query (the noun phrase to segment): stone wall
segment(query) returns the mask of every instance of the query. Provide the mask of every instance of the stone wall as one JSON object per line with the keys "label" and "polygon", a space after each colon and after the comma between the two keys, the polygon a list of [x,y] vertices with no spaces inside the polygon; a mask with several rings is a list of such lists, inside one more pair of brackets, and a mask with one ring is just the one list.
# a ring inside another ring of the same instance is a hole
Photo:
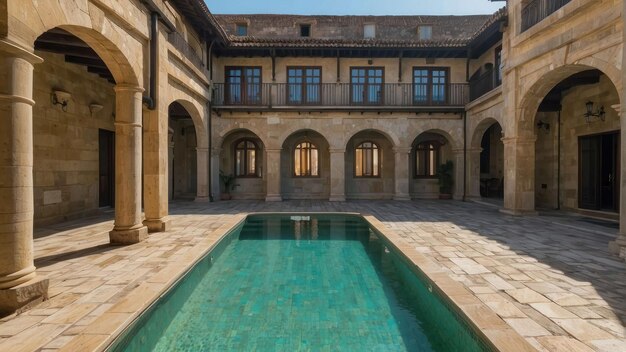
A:
{"label": "stone wall", "polygon": [[[98,209],[99,191],[99,129],[114,131],[115,95],[112,84],[94,74],[86,72],[86,67],[65,63],[63,55],[35,52],[44,59],[44,63],[35,66],[34,81],[34,99],[36,103],[33,110],[34,150],[34,178],[35,224],[40,225],[75,218],[92,213]],[[65,112],[59,105],[51,105],[51,94],[53,90],[61,90],[70,93],[72,97]],[[103,106],[102,110],[91,114],[89,104],[98,104]]]}

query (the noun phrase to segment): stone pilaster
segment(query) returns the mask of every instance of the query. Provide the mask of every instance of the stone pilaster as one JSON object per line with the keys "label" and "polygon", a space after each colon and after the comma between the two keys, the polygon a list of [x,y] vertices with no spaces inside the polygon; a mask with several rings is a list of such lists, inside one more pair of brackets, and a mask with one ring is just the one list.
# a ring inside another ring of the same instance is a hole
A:
{"label": "stone pilaster", "polygon": [[211,183],[212,193],[214,201],[220,199],[220,177],[219,179],[220,171],[220,162],[221,148],[212,148],[211,153],[211,161],[210,159],[211,167]]}
{"label": "stone pilaster", "polygon": [[[613,241],[609,243],[609,251],[614,254],[626,259],[626,104],[619,104],[620,114],[620,123],[621,127],[620,146],[620,163],[621,167],[620,174],[620,185],[619,221],[620,225],[618,237]],[[622,89],[622,97],[626,97],[626,84]],[[624,8],[626,11],[626,2],[624,2]],[[626,28],[624,28],[624,32],[626,35]],[[626,47],[624,47],[624,51],[626,54]]]}
{"label": "stone pilaster", "polygon": [[346,201],[345,190],[345,149],[330,149],[330,183],[331,187],[330,192],[330,201],[341,202]]}
{"label": "stone pilaster", "polygon": [[26,50],[6,41],[0,41],[0,72],[7,75],[0,79],[0,200],[0,265],[0,316],[24,309],[47,298],[48,280],[36,277],[33,253],[33,231],[34,209],[33,186],[33,100],[33,65],[44,61]]}
{"label": "stone pilaster", "polygon": [[267,186],[266,201],[282,201],[281,190],[281,149],[266,149],[267,161],[267,167],[266,178]]}
{"label": "stone pilaster", "polygon": [[480,155],[482,151],[482,148],[467,149],[467,161],[468,165],[467,170],[467,182],[466,199],[481,199],[480,188]]}
{"label": "stone pilaster", "polygon": [[536,138],[532,137],[506,137],[502,139],[504,146],[504,168],[505,172],[504,181],[504,208],[500,212],[513,215],[536,215],[535,206],[535,142]]}
{"label": "stone pilaster", "polygon": [[201,148],[196,148],[197,162],[197,190],[196,201],[209,201],[209,148]]}
{"label": "stone pilaster", "polygon": [[395,190],[393,199],[405,201],[406,200],[410,200],[409,189],[409,184],[410,176],[409,167],[410,163],[409,160],[410,156],[411,148],[404,148],[398,147],[394,148],[395,162],[395,170],[394,174],[395,180],[394,184]]}
{"label": "stone pilaster", "polygon": [[171,184],[170,179],[170,172],[168,166],[170,155],[170,144],[167,107],[162,106],[158,109],[153,111],[144,109],[143,124],[143,192],[145,219],[142,223],[147,227],[150,232],[160,232],[167,231],[171,225],[171,221],[168,216],[168,204],[170,197],[169,189]]}
{"label": "stone pilaster", "polygon": [[142,160],[142,88],[131,85],[122,85],[118,84],[115,88],[116,96],[116,117],[115,126],[116,130],[115,147],[115,176],[116,180],[115,199],[115,227],[109,234],[111,243],[126,244],[135,243],[145,240],[148,235],[148,228],[143,224],[141,206]]}
{"label": "stone pilaster", "polygon": [[458,200],[462,200],[464,192],[464,161],[465,154],[463,149],[454,149],[452,151],[454,159],[453,170],[453,199]]}

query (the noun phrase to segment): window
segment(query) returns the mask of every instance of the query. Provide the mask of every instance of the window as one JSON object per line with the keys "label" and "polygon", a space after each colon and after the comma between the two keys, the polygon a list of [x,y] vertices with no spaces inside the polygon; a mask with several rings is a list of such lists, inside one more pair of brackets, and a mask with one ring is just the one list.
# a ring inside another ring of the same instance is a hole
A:
{"label": "window", "polygon": [[257,169],[257,153],[258,149],[256,143],[249,139],[243,139],[236,144],[235,151],[235,177],[258,177]]}
{"label": "window", "polygon": [[355,177],[380,177],[380,149],[377,144],[370,142],[364,142],[355,148]]}
{"label": "window", "polygon": [[418,28],[418,32],[419,40],[432,40],[432,26],[428,26],[419,26]]}
{"label": "window", "polygon": [[500,46],[495,49],[495,58],[494,63],[495,61],[495,80],[496,86],[499,86],[502,82],[502,68],[501,70],[502,62],[502,47]]}
{"label": "window", "polygon": [[239,36],[247,36],[247,30],[248,28],[247,24],[237,24],[236,27],[236,35]]}
{"label": "window", "polygon": [[295,147],[294,154],[294,175],[298,177],[319,176],[319,156],[317,147],[313,144],[308,142],[302,142]]}
{"label": "window", "polygon": [[365,24],[364,27],[364,38],[367,39],[372,39],[376,37],[376,28],[375,24]]}
{"label": "window", "polygon": [[288,104],[294,105],[321,104],[321,67],[288,67],[287,69],[288,75],[287,82],[287,100]]}
{"label": "window", "polygon": [[383,95],[384,69],[381,67],[356,67],[351,69],[351,100],[352,104],[365,105],[378,105],[383,103]]}
{"label": "window", "polygon": [[310,37],[311,35],[311,25],[309,24],[301,24],[300,27],[300,36],[303,37]]}
{"label": "window", "polygon": [[436,177],[437,167],[439,164],[439,156],[441,144],[436,141],[428,141],[417,144],[415,152],[415,177]]}
{"label": "window", "polygon": [[415,105],[442,105],[447,103],[448,79],[448,68],[420,67],[415,67],[413,71],[413,100]]}
{"label": "window", "polygon": [[226,88],[225,93],[225,102],[230,105],[258,105],[262,103],[261,78],[261,67],[226,67],[225,72],[225,83]]}

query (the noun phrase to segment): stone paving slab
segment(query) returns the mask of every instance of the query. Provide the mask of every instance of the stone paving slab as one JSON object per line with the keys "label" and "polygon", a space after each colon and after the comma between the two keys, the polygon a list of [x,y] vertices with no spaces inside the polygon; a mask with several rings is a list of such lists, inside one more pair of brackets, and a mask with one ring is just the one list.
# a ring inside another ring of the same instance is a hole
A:
{"label": "stone paving slab", "polygon": [[108,232],[112,227],[112,214],[47,227],[35,233],[36,264],[39,273],[50,278],[50,299],[26,313],[0,319],[0,351],[75,350],[87,351],[102,344],[108,337],[97,331],[89,331],[97,320],[112,314],[123,321],[128,318],[126,311],[135,309],[134,303],[123,298],[144,283],[147,295],[152,283],[162,283],[172,276],[162,269],[181,271],[175,265],[181,258],[194,256],[194,247],[210,239],[215,230],[231,222],[240,213],[289,211],[330,212],[356,212],[372,214],[409,243],[411,248],[433,261],[450,276],[489,307],[539,351],[626,351],[626,263],[608,254],[607,245],[616,231],[563,216],[516,217],[501,214],[492,207],[453,201],[362,201],[335,203],[319,201],[293,201],[274,203],[251,201],[230,201],[213,203],[176,203],[172,205],[172,231],[153,234],[143,243],[121,247],[108,245]]}

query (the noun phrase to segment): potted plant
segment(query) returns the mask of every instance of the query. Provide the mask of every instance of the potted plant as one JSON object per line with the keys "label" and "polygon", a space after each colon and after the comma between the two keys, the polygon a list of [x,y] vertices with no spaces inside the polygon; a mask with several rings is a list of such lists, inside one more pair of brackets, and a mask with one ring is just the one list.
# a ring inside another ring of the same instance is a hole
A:
{"label": "potted plant", "polygon": [[440,192],[439,199],[452,199],[453,174],[453,162],[449,159],[446,163],[442,164],[437,167],[437,173],[438,181]]}
{"label": "potted plant", "polygon": [[234,190],[236,186],[235,182],[235,178],[232,174],[226,175],[221,169],[220,171],[220,179],[221,181],[224,185],[224,191],[221,195],[221,199],[224,200],[228,200],[232,199],[232,197],[230,193],[230,191]]}

